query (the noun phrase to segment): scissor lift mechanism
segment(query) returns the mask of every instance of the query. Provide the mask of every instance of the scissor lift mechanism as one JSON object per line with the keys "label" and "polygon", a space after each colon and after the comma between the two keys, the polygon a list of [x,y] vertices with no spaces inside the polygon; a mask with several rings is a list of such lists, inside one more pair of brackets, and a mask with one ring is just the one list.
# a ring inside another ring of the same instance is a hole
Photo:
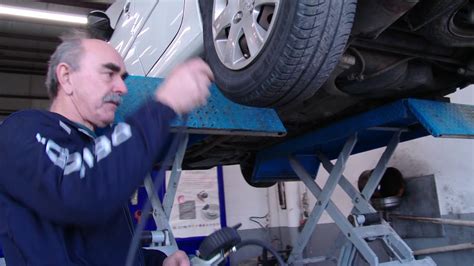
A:
{"label": "scissor lift mechanism", "polygon": [[[377,212],[368,201],[376,189],[399,142],[419,138],[430,134],[436,137],[472,138],[474,134],[474,106],[410,99],[395,102],[349,118],[266,149],[258,153],[253,178],[255,182],[285,181],[289,180],[302,181],[316,198],[316,203],[300,234],[288,260],[288,264],[299,265],[323,261],[326,257],[303,258],[303,252],[323,212],[327,211],[348,241],[343,245],[337,265],[351,265],[357,252],[371,265],[436,265],[430,257],[419,260],[415,259],[412,251],[385,220],[381,220],[378,224],[366,225],[357,219],[351,224],[330,198],[338,184],[348,194],[352,201],[353,207],[351,214],[360,218]],[[186,133],[209,134],[230,134],[279,136],[285,134],[285,130],[274,110],[245,107],[229,102],[214,86],[211,90],[211,98],[208,105],[192,113],[184,125],[175,120],[174,126],[185,127]],[[188,134],[180,144],[174,162],[171,175],[162,204],[158,197],[151,178],[146,177],[145,186],[153,207],[153,216],[158,228],[162,229],[156,236],[156,242],[164,244],[161,249],[167,251],[177,250],[177,245],[168,222],[181,171],[181,165],[189,139]],[[361,194],[344,176],[343,172],[350,155],[370,150],[387,146]],[[123,116],[138,106],[141,100],[151,93],[162,80],[153,78],[134,77],[127,79],[130,95],[125,100],[119,115]],[[368,244],[368,240],[381,239],[392,255],[391,261],[382,263]],[[323,188],[314,181],[319,163],[331,174]],[[282,160],[287,162],[287,167],[282,166]],[[338,158],[334,165],[329,161]]]}

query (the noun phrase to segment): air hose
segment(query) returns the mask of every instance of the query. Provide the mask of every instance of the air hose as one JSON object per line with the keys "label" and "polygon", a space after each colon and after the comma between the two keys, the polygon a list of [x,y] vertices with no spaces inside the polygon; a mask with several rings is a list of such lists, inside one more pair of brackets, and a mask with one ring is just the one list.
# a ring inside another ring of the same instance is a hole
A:
{"label": "air hose", "polygon": [[254,239],[247,239],[249,240],[244,240],[237,245],[237,249],[239,249],[245,246],[256,245],[261,247],[265,249],[273,255],[277,261],[280,266],[285,266],[287,265],[284,261],[280,254],[272,247],[268,244],[260,240]]}
{"label": "air hose", "polygon": [[215,256],[219,254],[230,254],[229,251],[233,250],[234,246],[236,250],[238,250],[246,246],[254,245],[259,246],[268,251],[274,256],[280,266],[286,266],[284,261],[280,254],[270,245],[260,240],[254,239],[241,240],[240,236],[237,230],[241,224],[239,224],[233,227],[225,227],[213,233],[204,239],[201,244],[199,248],[199,256],[202,260],[209,261]]}

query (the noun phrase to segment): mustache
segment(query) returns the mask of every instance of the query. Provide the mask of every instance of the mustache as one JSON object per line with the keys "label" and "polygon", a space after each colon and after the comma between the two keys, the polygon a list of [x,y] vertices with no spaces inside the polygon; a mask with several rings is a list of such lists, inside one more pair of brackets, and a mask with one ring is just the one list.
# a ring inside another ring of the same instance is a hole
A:
{"label": "mustache", "polygon": [[120,93],[115,93],[113,92],[108,94],[103,97],[103,102],[106,103],[113,103],[117,105],[120,105],[122,102],[123,101],[122,96]]}

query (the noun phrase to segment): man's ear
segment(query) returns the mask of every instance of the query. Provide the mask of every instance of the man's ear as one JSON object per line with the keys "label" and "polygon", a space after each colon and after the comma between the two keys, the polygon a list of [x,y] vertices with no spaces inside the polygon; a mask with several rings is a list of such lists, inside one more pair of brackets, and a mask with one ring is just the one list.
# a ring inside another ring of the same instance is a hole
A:
{"label": "man's ear", "polygon": [[71,79],[70,73],[71,75],[71,68],[68,64],[64,63],[60,63],[56,68],[56,75],[58,80],[58,84],[64,91],[66,95],[72,95],[73,91],[73,88],[72,83],[70,77]]}

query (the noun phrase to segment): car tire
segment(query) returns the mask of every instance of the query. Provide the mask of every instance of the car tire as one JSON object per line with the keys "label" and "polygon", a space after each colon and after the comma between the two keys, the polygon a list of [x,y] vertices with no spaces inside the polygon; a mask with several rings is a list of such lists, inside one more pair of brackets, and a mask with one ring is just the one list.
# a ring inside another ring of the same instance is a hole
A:
{"label": "car tire", "polygon": [[[215,82],[222,92],[230,99],[240,104],[264,107],[277,107],[292,106],[312,96],[326,80],[337,64],[345,48],[352,27],[356,6],[356,0],[278,0],[272,2],[278,2],[278,10],[272,16],[266,39],[257,55],[252,58],[252,62],[244,66],[232,69],[221,60],[215,45],[219,39],[213,33],[213,21],[214,3],[221,0],[201,0],[200,4],[203,21],[203,28],[205,56],[215,75]],[[250,0],[239,0],[240,2],[254,3]],[[230,23],[231,27],[238,24]]]}
{"label": "car tire", "polygon": [[243,176],[245,181],[251,186],[257,188],[268,188],[273,186],[278,182],[254,182],[253,179],[252,180],[255,164],[255,154],[251,154],[250,157],[241,162],[240,165],[241,172]]}
{"label": "car tire", "polygon": [[455,21],[458,14],[463,10],[468,8],[468,5],[472,9],[474,2],[464,1],[461,0],[457,1],[452,1],[450,5],[447,6],[448,12],[445,12],[445,14],[430,23],[424,28],[423,28],[421,33],[428,39],[445,46],[450,47],[473,47],[474,43],[474,30],[472,30],[472,25],[470,30],[464,29],[456,25]]}

